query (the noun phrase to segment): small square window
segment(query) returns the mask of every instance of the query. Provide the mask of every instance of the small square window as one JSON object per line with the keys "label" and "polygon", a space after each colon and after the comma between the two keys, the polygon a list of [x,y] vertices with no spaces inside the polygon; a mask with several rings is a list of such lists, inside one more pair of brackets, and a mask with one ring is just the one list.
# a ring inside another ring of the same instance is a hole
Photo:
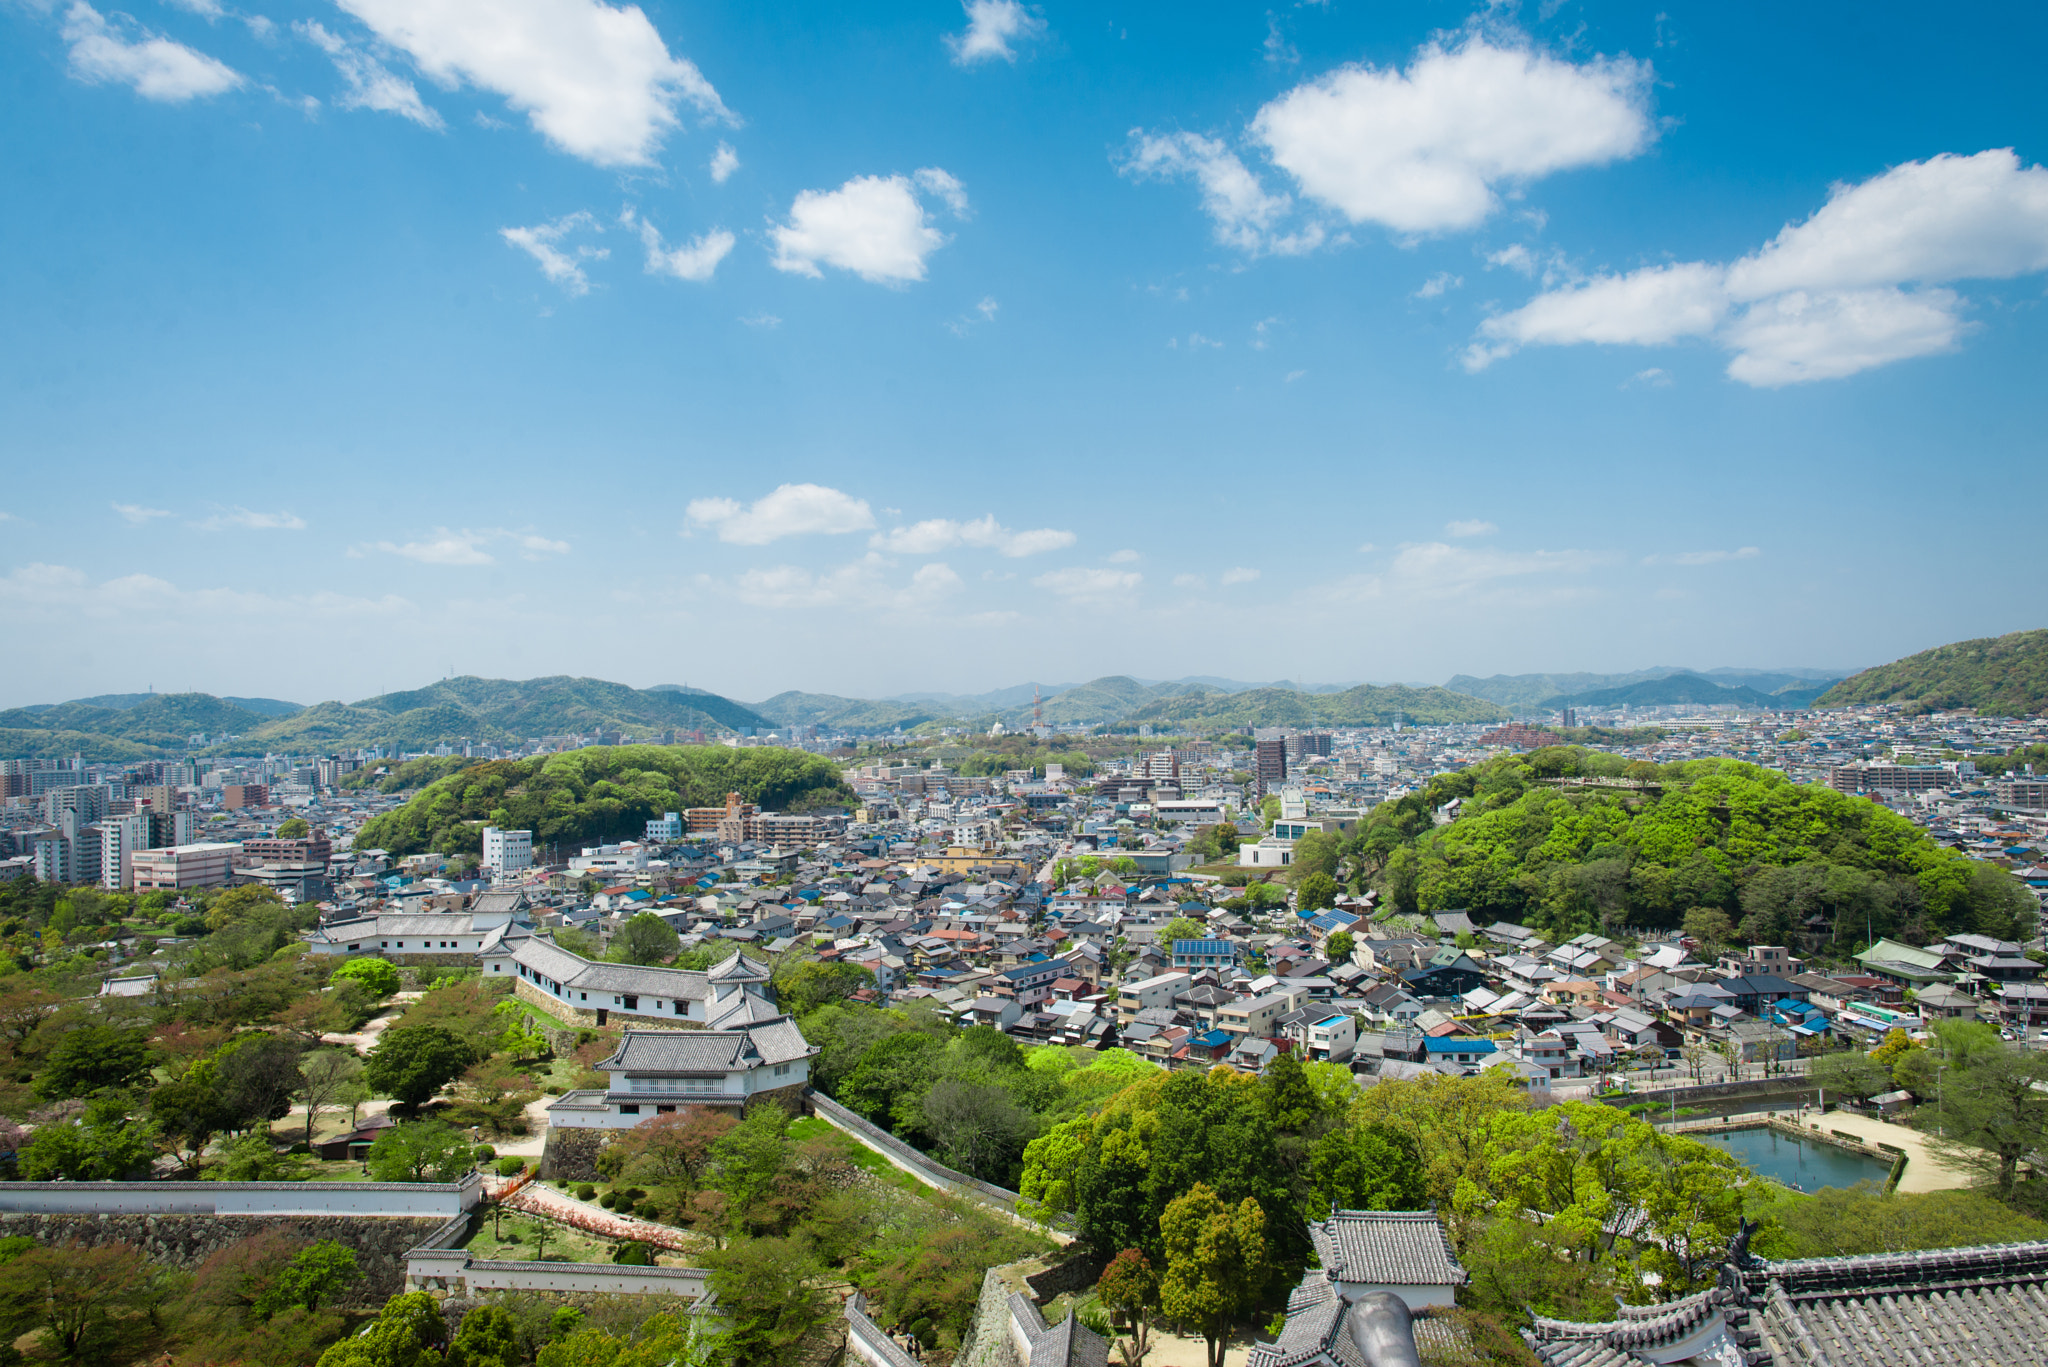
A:
{"label": "small square window", "polygon": [[619,1113],[625,1115],[636,1115],[640,1114],[641,1106],[637,1103],[626,1103],[619,1106]]}

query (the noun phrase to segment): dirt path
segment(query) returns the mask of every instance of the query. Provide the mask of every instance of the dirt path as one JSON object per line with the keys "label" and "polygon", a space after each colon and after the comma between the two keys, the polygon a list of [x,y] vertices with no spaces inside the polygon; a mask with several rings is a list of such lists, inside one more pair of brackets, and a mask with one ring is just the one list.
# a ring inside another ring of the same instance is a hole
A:
{"label": "dirt path", "polygon": [[1898,1188],[1902,1193],[1914,1194],[1965,1187],[1977,1180],[1972,1173],[1952,1165],[1938,1154],[1919,1131],[1870,1117],[1833,1110],[1820,1118],[1806,1112],[1799,1120],[1805,1126],[1817,1126],[1824,1131],[1840,1131],[1872,1144],[1887,1144],[1904,1151],[1908,1160]]}

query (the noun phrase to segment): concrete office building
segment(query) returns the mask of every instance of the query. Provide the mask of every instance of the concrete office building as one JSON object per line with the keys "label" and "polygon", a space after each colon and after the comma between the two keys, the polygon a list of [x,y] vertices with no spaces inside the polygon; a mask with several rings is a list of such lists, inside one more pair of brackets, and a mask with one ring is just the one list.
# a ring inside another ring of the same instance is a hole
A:
{"label": "concrete office building", "polygon": [[233,842],[204,842],[135,852],[132,862],[132,886],[138,892],[161,890],[180,890],[193,887],[226,885],[231,877],[233,856],[241,847]]}
{"label": "concrete office building", "polygon": [[528,869],[532,866],[532,832],[528,830],[508,830],[486,825],[483,831],[482,869],[494,875],[504,875]]}

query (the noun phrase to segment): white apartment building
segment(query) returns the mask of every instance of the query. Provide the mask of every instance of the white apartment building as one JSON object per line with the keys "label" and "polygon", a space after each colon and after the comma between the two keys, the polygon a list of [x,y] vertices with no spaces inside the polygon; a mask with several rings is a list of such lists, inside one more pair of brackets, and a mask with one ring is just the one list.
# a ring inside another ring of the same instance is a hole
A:
{"label": "white apartment building", "polygon": [[238,842],[204,842],[135,852],[131,862],[133,888],[144,893],[156,890],[179,890],[192,887],[226,885],[231,872],[233,855],[241,849]]}
{"label": "white apartment building", "polygon": [[482,868],[494,875],[503,875],[529,869],[532,865],[532,832],[528,830],[507,830],[487,825],[483,830]]}

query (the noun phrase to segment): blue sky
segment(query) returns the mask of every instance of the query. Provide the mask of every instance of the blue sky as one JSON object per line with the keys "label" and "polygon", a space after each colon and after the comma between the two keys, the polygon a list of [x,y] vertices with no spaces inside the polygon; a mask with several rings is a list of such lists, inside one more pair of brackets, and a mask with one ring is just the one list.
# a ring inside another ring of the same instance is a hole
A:
{"label": "blue sky", "polygon": [[1426,4],[1022,6],[1003,0],[827,7],[530,0],[348,0],[326,5],[12,0],[0,8],[0,289],[6,298],[0,624],[14,643],[0,704],[145,687],[346,699],[454,673],[684,682],[752,700],[786,688],[868,695],[1114,673],[1386,680],[1657,664],[1858,667],[1946,641],[2042,625],[2041,507],[2048,214],[2038,7]]}

